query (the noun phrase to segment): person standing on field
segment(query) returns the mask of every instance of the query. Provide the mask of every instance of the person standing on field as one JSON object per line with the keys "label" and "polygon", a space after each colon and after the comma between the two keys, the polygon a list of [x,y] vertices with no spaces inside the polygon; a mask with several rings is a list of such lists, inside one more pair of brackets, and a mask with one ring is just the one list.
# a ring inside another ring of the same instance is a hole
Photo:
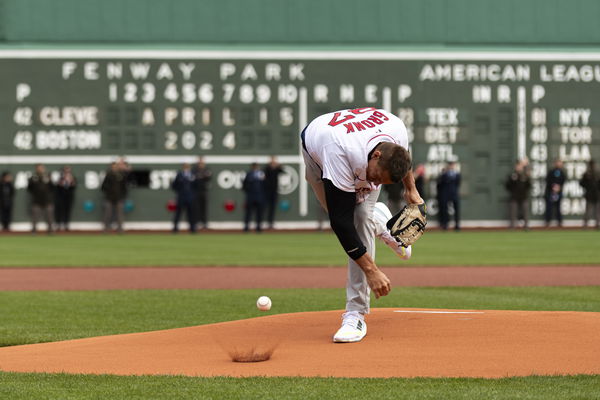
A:
{"label": "person standing on field", "polygon": [[252,218],[252,215],[254,215],[256,223],[255,229],[257,233],[262,231],[262,219],[265,200],[265,174],[259,167],[257,163],[252,163],[251,168],[246,174],[244,179],[242,188],[246,196],[244,222],[244,231],[248,232],[250,228],[250,222]]}
{"label": "person standing on field", "polygon": [[269,229],[272,229],[274,225],[275,214],[277,206],[278,196],[278,179],[283,170],[281,166],[277,161],[276,157],[272,156],[269,163],[263,169],[265,177],[265,199],[267,215],[267,221]]}
{"label": "person standing on field", "polygon": [[586,170],[579,182],[584,189],[585,193],[586,206],[583,221],[583,226],[584,228],[588,226],[588,221],[595,220],[595,225],[596,229],[600,229],[600,175],[596,169],[595,162],[594,160],[589,160]]}
{"label": "person standing on field", "polygon": [[566,174],[563,168],[563,164],[562,160],[558,159],[554,163],[554,167],[548,172],[546,177],[545,198],[546,202],[545,219],[545,227],[549,226],[554,215],[556,217],[559,227],[562,226],[563,218],[562,220],[561,203],[563,192],[563,188],[566,178]]}
{"label": "person standing on field", "polygon": [[127,178],[128,170],[124,168],[121,162],[113,162],[106,174],[102,184],[101,189],[105,197],[104,206],[104,229],[106,233],[112,228],[113,220],[117,220],[117,232],[123,232],[124,210],[124,204],[127,193]]}
{"label": "person standing on field", "polygon": [[54,186],[49,175],[46,171],[44,164],[37,164],[35,167],[35,171],[29,180],[27,189],[31,197],[31,207],[32,229],[32,233],[37,233],[37,224],[41,215],[44,214],[47,225],[47,231],[49,234],[53,232],[54,226]]}
{"label": "person standing on field", "polygon": [[529,224],[529,194],[532,186],[531,179],[526,160],[519,160],[515,165],[513,171],[509,175],[505,183],[505,187],[509,194],[509,206],[510,228],[515,228],[519,219],[522,218],[523,222],[523,228],[527,231]]}
{"label": "person standing on field", "polygon": [[402,202],[404,191],[404,185],[400,182],[398,183],[387,184],[382,186],[383,190],[387,195],[387,205],[391,212],[394,213],[398,212],[402,207]]}
{"label": "person standing on field", "polygon": [[452,205],[454,213],[454,227],[455,231],[460,231],[460,192],[461,176],[459,171],[457,170],[455,162],[451,161],[447,165],[443,172],[438,178],[438,194],[440,203],[439,207],[441,228],[447,231],[450,219],[450,212],[449,206]]}
{"label": "person standing on field", "polygon": [[0,180],[0,212],[2,227],[2,231],[9,231],[12,219],[12,215],[13,203],[15,191],[12,176],[10,172],[6,171],[2,173]]}
{"label": "person standing on field", "polygon": [[73,174],[70,166],[64,166],[58,181],[56,184],[55,209],[55,215],[57,227],[58,230],[64,230],[68,231],[71,218],[72,209],[73,207],[77,182]]}
{"label": "person standing on field", "polygon": [[177,204],[173,221],[173,233],[177,233],[179,230],[179,222],[182,212],[185,211],[188,219],[190,233],[195,233],[196,231],[195,205],[196,201],[196,176],[192,173],[190,165],[188,163],[184,163],[181,170],[177,174],[171,186],[176,193],[177,197],[176,204]]}
{"label": "person standing on field", "polygon": [[207,228],[208,226],[208,196],[212,174],[211,170],[207,167],[203,158],[199,157],[197,162],[192,169],[192,172],[195,178],[196,186],[196,224],[198,229]]}
{"label": "person standing on field", "polygon": [[408,135],[403,122],[392,113],[370,107],[328,113],[318,117],[308,124],[301,133],[304,161],[306,165],[306,178],[323,208],[327,210],[332,228],[349,259],[346,292],[346,311],[342,316],[342,325],[333,337],[333,342],[358,342],[368,333],[364,316],[370,312],[370,295],[371,289],[377,298],[387,295],[391,289],[391,282],[374,262],[375,237],[379,237],[401,257],[406,258],[410,256],[410,249],[400,246],[385,227],[387,219],[377,212],[382,206],[389,212],[386,206],[377,202],[381,189],[381,185],[402,182],[405,188],[404,198],[408,204],[422,204],[423,200],[416,189],[411,167],[411,157],[408,151]]}
{"label": "person standing on field", "polygon": [[421,196],[424,200],[427,196],[425,188],[426,184],[426,176],[425,165],[423,164],[418,164],[414,170],[415,185],[417,190]]}

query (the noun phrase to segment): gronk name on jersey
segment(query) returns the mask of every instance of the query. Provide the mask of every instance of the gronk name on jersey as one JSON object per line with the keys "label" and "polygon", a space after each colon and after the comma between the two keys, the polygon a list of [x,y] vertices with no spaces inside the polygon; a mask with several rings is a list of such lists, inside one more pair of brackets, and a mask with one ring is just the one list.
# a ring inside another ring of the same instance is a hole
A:
{"label": "gronk name on jersey", "polygon": [[[336,112],[329,124],[331,126],[335,126],[342,124],[347,129],[346,134],[361,131],[380,125],[389,120],[389,118],[371,106],[367,108],[360,108],[352,110],[348,110],[348,113],[342,116],[342,112]],[[372,112],[367,118],[361,114]],[[348,122],[346,121],[361,118],[360,120]]]}

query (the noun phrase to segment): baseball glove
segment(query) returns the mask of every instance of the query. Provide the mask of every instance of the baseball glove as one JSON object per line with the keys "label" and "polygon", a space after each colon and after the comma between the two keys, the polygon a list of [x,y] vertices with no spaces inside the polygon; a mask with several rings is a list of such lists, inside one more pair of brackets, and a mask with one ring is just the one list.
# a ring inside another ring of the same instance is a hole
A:
{"label": "baseball glove", "polygon": [[390,233],[402,246],[407,247],[412,244],[421,237],[424,232],[426,224],[426,207],[425,202],[421,204],[410,204],[406,206],[397,214],[388,221],[386,225],[390,232]]}

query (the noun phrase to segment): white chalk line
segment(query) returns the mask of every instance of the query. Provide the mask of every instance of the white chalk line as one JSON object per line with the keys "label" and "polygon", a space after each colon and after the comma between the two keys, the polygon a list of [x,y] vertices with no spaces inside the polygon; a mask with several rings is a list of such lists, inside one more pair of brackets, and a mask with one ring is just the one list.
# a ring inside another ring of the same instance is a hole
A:
{"label": "white chalk line", "polygon": [[459,311],[423,311],[403,310],[396,310],[392,312],[401,313],[413,313],[434,314],[484,314],[484,312],[479,312]]}

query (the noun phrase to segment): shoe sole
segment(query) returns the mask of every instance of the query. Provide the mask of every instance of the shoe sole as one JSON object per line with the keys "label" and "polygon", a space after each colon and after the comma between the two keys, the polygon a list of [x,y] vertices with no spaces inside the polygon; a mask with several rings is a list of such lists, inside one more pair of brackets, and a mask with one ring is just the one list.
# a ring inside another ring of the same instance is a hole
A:
{"label": "shoe sole", "polygon": [[353,343],[361,341],[366,335],[366,331],[365,333],[362,337],[349,339],[342,339],[338,338],[337,340],[334,336],[333,341],[335,343]]}
{"label": "shoe sole", "polygon": [[335,339],[334,337],[333,342],[336,343],[353,343],[360,342],[364,337],[361,338],[349,340],[345,340]]}

